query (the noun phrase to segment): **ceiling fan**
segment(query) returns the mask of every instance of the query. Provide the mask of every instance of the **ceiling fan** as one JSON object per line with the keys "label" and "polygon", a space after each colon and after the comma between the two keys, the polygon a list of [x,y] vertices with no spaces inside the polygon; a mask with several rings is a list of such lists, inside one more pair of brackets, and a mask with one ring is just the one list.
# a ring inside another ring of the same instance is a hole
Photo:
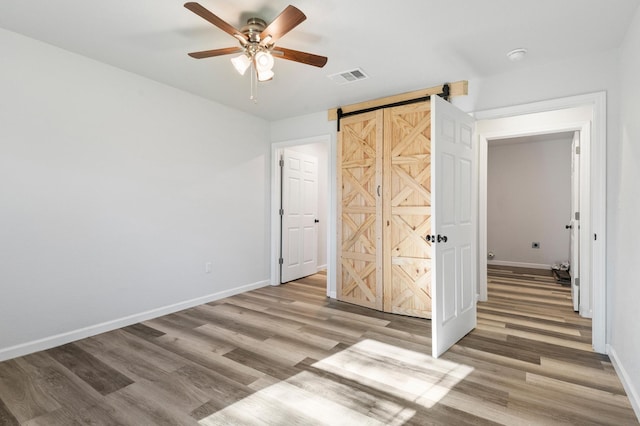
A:
{"label": "ceiling fan", "polygon": [[240,43],[240,47],[233,47],[188,53],[191,57],[199,59],[231,54],[240,53],[240,55],[231,59],[234,66],[240,74],[244,74],[249,67],[254,66],[258,81],[266,81],[272,79],[274,75],[272,70],[274,63],[274,57],[293,61],[322,68],[327,62],[327,57],[285,48],[274,45],[278,40],[306,19],[305,14],[295,7],[290,5],[268,25],[261,18],[250,18],[245,26],[238,30],[196,2],[187,2],[183,6],[237,39]]}

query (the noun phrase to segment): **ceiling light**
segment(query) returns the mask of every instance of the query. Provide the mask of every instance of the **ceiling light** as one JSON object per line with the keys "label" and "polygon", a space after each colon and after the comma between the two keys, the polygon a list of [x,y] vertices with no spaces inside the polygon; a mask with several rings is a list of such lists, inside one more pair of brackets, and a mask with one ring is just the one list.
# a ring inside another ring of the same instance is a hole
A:
{"label": "ceiling light", "polygon": [[238,56],[231,59],[231,61],[235,68],[239,73],[239,74],[243,75],[250,66],[251,64],[251,60],[246,54],[242,54]]}
{"label": "ceiling light", "polygon": [[266,51],[259,51],[255,56],[255,61],[258,72],[265,71],[271,71],[274,65],[274,59],[270,52]]}
{"label": "ceiling light", "polygon": [[271,70],[259,70],[258,68],[257,72],[258,76],[258,81],[262,82],[270,80],[274,77],[274,72]]}
{"label": "ceiling light", "polygon": [[527,53],[527,49],[523,48],[517,48],[507,53],[507,57],[512,61],[519,61],[523,59],[526,55]]}

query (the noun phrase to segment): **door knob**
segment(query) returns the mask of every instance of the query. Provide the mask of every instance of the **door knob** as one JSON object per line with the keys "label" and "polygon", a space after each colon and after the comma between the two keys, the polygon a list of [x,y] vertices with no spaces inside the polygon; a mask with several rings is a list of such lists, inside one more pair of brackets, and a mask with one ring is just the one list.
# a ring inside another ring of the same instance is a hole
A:
{"label": "door knob", "polygon": [[314,219],[314,223],[319,223],[319,219]]}
{"label": "door knob", "polygon": [[448,239],[447,236],[441,236],[439,233],[437,237],[437,241],[438,243],[441,242],[447,242]]}
{"label": "door knob", "polygon": [[567,225],[566,224],[565,229],[572,229],[572,225],[570,224],[571,225]]}
{"label": "door knob", "polygon": [[436,242],[436,239],[434,235],[428,235],[424,238],[426,238],[426,241],[431,242]]}

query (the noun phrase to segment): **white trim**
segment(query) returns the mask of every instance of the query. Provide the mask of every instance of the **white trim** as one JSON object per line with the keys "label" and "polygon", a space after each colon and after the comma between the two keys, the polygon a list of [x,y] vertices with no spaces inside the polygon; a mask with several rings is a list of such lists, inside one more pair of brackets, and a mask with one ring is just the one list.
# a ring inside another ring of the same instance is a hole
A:
{"label": "white trim", "polygon": [[478,288],[477,297],[478,301],[486,302],[488,298],[487,273],[487,261],[483,261],[488,258],[487,239],[487,223],[486,216],[488,211],[486,190],[487,186],[487,173],[482,170],[486,170],[488,162],[488,143],[484,142],[479,134],[478,165],[477,170],[478,176],[478,203],[477,224],[478,240],[477,254],[478,258],[477,267],[478,272],[477,283]]}
{"label": "white trim", "polygon": [[609,356],[613,366],[621,381],[635,413],[640,422],[640,393],[633,385],[632,380],[620,361],[614,348],[609,344],[607,344],[607,353]]}
{"label": "white trim", "polygon": [[521,262],[504,261],[496,260],[489,260],[485,263],[488,265],[515,267],[538,269],[550,270],[552,265],[545,264],[541,264]]}
{"label": "white trim", "polygon": [[28,342],[2,349],[0,349],[0,362],[17,357],[48,349],[106,332],[114,330],[193,307],[270,285],[268,280],[263,280],[258,282],[215,293],[135,314],[102,323]]}
{"label": "white trim", "polygon": [[329,291],[328,293],[328,297],[333,299],[337,299],[337,291]]}
{"label": "white trim", "polygon": [[320,272],[326,269],[327,269],[327,264],[322,264],[324,265],[317,265],[317,271]]}
{"label": "white trim", "polygon": [[[591,109],[591,121],[587,122],[544,124],[532,127],[498,131],[492,133],[478,134],[480,158],[479,237],[478,257],[479,265],[479,300],[486,300],[486,269],[483,265],[487,258],[486,235],[486,175],[486,152],[488,140],[499,138],[566,131],[580,130],[582,134],[590,134],[589,148],[582,151],[584,155],[581,166],[588,162],[582,170],[591,174],[588,181],[590,188],[584,199],[590,208],[581,209],[582,229],[581,239],[588,249],[583,251],[587,261],[581,263],[592,267],[585,268],[587,274],[581,272],[581,281],[590,280],[592,292],[581,306],[581,315],[593,317],[592,327],[593,333],[592,342],[595,352],[604,353],[606,349],[606,179],[606,92],[595,93],[477,112],[472,115],[479,120],[489,120],[540,113],[551,113],[564,109],[586,107]],[[593,240],[597,233],[597,241]],[[587,214],[591,216],[585,220]]]}
{"label": "white trim", "polygon": [[[327,265],[323,265],[323,269],[327,269],[327,295],[329,295],[331,286],[333,283],[333,270],[331,261],[335,248],[335,239],[331,237],[334,234],[335,224],[334,195],[335,180],[332,173],[335,161],[332,159],[334,154],[331,142],[331,135],[327,134],[305,138],[271,143],[271,203],[270,216],[271,226],[270,285],[275,286],[280,285],[280,273],[278,261],[279,257],[280,228],[280,224],[278,211],[280,203],[280,184],[279,161],[280,155],[286,147],[323,143],[326,145],[328,157],[327,165],[328,169],[327,173],[329,181],[328,186],[329,190],[326,217],[328,222],[327,231]],[[319,266],[317,270],[321,270]]]}
{"label": "white trim", "polygon": [[[501,118],[535,113],[553,111],[587,105],[603,106],[603,110],[598,112],[606,112],[606,92],[597,92],[588,94],[574,96],[530,103],[475,112],[472,115],[478,120]],[[604,104],[599,105],[600,101]]]}

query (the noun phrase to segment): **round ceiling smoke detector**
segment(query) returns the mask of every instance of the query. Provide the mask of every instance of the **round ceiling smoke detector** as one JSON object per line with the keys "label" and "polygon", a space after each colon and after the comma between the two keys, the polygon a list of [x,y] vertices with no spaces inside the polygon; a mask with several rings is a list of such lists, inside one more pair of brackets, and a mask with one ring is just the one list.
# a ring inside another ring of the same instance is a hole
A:
{"label": "round ceiling smoke detector", "polygon": [[512,61],[519,61],[521,60],[525,57],[527,53],[527,49],[523,48],[519,48],[511,51],[507,53],[507,57]]}

